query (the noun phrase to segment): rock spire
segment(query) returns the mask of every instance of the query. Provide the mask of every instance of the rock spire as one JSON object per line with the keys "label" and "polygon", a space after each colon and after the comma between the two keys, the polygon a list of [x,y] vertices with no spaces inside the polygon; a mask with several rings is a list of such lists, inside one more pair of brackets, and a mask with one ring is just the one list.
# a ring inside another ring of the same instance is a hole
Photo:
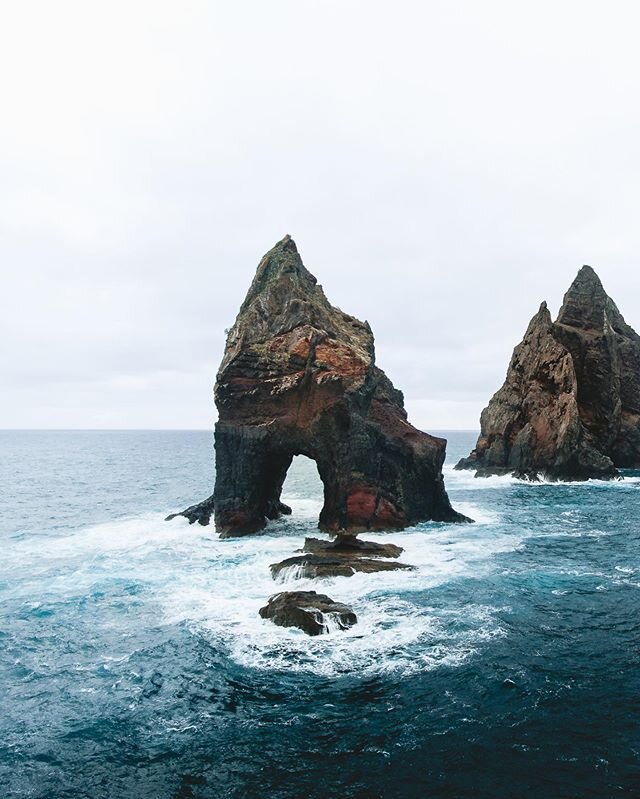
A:
{"label": "rock spire", "polygon": [[474,451],[456,465],[457,469],[475,469],[478,474],[513,473],[519,477],[573,480],[617,477],[619,468],[640,468],[640,337],[627,323],[611,298],[607,295],[597,274],[590,266],[583,266],[566,294],[556,321],[552,322],[547,306],[543,303],[529,325],[522,341],[514,350],[504,383],[481,414],[481,432]]}

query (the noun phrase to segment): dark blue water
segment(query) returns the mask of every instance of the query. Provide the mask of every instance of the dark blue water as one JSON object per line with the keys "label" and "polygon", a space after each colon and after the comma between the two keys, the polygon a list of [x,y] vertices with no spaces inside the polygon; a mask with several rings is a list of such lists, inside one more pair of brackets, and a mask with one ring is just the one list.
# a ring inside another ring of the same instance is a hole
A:
{"label": "dark blue water", "polygon": [[[319,589],[354,606],[360,623],[350,631],[313,639],[260,620],[256,611],[277,587],[269,577],[268,564],[291,554],[313,530],[321,493],[313,465],[297,458],[286,487],[295,514],[257,537],[219,542],[212,529],[162,521],[163,514],[207,495],[212,483],[211,434],[168,432],[4,432],[0,434],[0,776],[2,796],[51,798],[176,797],[335,797],[603,799],[640,796],[640,474],[630,474],[624,482],[533,486],[505,478],[478,479],[446,469],[447,486],[454,505],[478,520],[470,526],[426,524],[400,534],[370,536],[405,546],[404,560],[418,566],[415,572],[362,575],[322,582]],[[470,451],[475,434],[450,433],[449,462]]]}

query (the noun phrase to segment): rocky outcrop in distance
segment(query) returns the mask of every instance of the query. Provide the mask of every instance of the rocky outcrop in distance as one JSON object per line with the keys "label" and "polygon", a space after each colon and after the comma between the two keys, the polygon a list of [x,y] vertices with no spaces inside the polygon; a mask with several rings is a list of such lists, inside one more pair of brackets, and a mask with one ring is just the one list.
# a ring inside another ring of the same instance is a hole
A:
{"label": "rocky outcrop in distance", "polygon": [[223,537],[254,533],[264,528],[268,521],[291,511],[279,498],[288,469],[295,455],[305,455],[315,461],[324,487],[324,502],[318,526],[326,532],[380,530],[398,530],[422,521],[469,521],[450,506],[442,474],[446,441],[417,430],[408,422],[402,395],[375,363],[374,341],[370,326],[332,306],[314,276],[305,268],[293,240],[288,235],[261,259],[254,279],[228,336],[214,391],[219,417],[215,430],[216,476],[213,497],[182,512],[189,520],[207,524],[213,511],[216,528]]}
{"label": "rocky outcrop in distance", "polygon": [[456,469],[475,469],[478,476],[507,473],[526,479],[576,480],[618,477],[620,468],[640,468],[640,337],[626,322],[613,301],[606,293],[598,276],[590,266],[583,266],[566,294],[557,319],[554,323],[545,302],[529,324],[523,340],[514,350],[504,384],[481,413],[481,432],[474,450],[457,464]]}
{"label": "rocky outcrop in distance", "polygon": [[273,596],[268,600],[268,604],[259,610],[259,615],[265,619],[269,619],[276,625],[286,627],[297,627],[312,636],[324,634],[336,630],[347,630],[358,622],[356,615],[351,608],[346,605],[334,601],[329,596],[312,591],[300,591],[298,592],[284,592]]}

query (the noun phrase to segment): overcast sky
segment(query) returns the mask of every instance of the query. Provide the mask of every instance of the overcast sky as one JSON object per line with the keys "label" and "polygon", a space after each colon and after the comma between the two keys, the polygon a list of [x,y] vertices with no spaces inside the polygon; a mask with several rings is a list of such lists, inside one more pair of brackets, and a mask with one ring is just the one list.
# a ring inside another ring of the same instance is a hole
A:
{"label": "overcast sky", "polygon": [[224,346],[224,329],[231,325],[261,256],[286,233],[293,235],[307,267],[318,277],[332,303],[372,324],[379,364],[405,394],[412,421],[425,429],[476,428],[480,411],[503,380],[510,354],[543,298],[555,313],[580,264],[593,264],[629,323],[640,329],[640,12],[635,2],[495,2],[335,0],[57,2],[21,0],[0,5],[0,427],[209,428],[215,417],[211,388]]}

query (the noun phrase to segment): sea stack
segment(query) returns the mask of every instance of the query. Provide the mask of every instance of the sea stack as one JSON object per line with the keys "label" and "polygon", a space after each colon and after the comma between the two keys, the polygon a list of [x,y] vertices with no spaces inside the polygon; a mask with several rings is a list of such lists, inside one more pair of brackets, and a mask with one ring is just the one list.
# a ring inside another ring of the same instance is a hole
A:
{"label": "sea stack", "polygon": [[514,350],[504,384],[481,413],[481,432],[474,451],[456,465],[456,469],[474,469],[478,475],[509,473],[526,479],[576,480],[617,477],[619,468],[640,468],[640,337],[627,323],[611,298],[607,295],[597,274],[590,266],[583,266],[566,294],[557,319],[553,322],[545,302],[530,322],[523,340]]}
{"label": "sea stack", "polygon": [[380,530],[398,530],[423,520],[466,521],[451,506],[445,490],[442,472],[446,441],[417,430],[407,420],[402,394],[375,364],[373,333],[368,325],[332,306],[314,276],[305,268],[293,240],[287,235],[262,260],[229,335],[214,389],[219,418],[215,430],[216,479],[212,498],[183,512],[190,520],[206,524],[213,510],[216,528],[224,536],[251,534],[263,529],[268,521],[290,511],[279,498],[292,457],[301,454],[314,460],[324,487],[324,502],[318,526],[326,532]]}

